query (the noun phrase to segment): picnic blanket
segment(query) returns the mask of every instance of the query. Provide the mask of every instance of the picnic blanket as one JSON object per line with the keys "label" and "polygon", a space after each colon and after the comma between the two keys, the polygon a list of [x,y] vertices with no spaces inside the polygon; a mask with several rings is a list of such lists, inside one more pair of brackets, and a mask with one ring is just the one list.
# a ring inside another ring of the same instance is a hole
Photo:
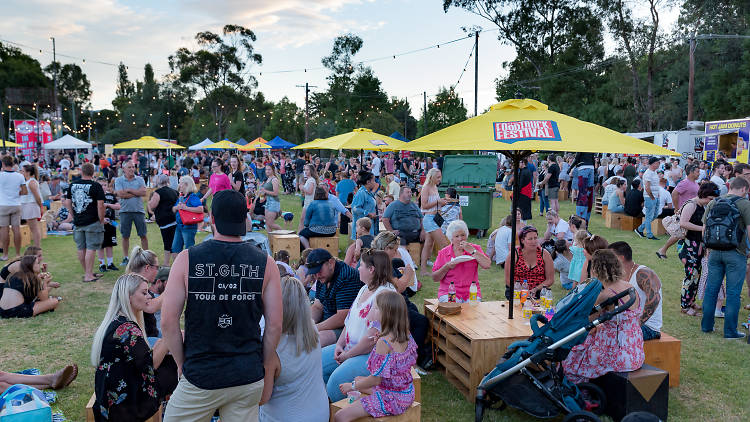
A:
{"label": "picnic blanket", "polygon": [[57,236],[66,236],[71,235],[74,233],[71,231],[48,231],[47,233],[48,235]]}

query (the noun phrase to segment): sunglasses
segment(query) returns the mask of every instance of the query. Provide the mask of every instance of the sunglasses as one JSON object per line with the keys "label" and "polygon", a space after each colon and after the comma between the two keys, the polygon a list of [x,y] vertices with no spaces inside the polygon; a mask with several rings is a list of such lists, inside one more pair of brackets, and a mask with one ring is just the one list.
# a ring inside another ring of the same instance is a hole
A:
{"label": "sunglasses", "polygon": [[329,261],[329,259],[325,259],[317,261],[309,262],[308,261],[307,266],[308,268],[317,267],[322,265]]}

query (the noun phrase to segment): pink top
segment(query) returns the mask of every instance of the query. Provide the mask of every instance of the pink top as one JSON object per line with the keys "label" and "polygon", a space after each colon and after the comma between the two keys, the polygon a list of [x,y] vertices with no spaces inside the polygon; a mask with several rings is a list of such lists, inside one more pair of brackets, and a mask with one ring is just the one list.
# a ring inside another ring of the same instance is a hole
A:
{"label": "pink top", "polygon": [[[469,300],[469,292],[472,281],[477,281],[478,297],[481,297],[481,288],[478,281],[478,263],[475,259],[467,262],[460,263],[446,273],[440,283],[438,291],[438,297],[448,294],[450,282],[453,281],[456,291],[456,298],[463,300]],[[450,244],[439,251],[433,266],[433,273],[449,262],[455,257],[452,244]],[[476,244],[470,244],[480,253],[487,256],[480,246]],[[471,255],[465,252],[461,255]]]}
{"label": "pink top", "polygon": [[214,173],[210,175],[209,184],[209,188],[211,189],[211,193],[214,194],[218,193],[219,191],[232,189],[231,184],[229,178],[226,174],[222,173]]}
{"label": "pink top", "polygon": [[674,189],[674,190],[678,192],[679,203],[674,205],[675,209],[680,209],[683,205],[687,201],[696,197],[699,189],[699,185],[695,182],[691,181],[686,178],[679,182]]}

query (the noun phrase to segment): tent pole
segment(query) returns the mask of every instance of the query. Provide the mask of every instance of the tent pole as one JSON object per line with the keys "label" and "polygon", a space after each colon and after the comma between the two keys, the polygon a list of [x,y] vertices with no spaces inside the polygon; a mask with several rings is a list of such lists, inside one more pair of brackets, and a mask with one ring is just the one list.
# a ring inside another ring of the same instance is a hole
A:
{"label": "tent pole", "polygon": [[[509,280],[505,281],[509,283],[510,291],[509,309],[508,318],[513,320],[514,306],[514,289],[515,285],[514,280],[515,275],[516,249],[517,217],[516,219],[518,207],[518,197],[520,193],[519,169],[521,158],[525,155],[523,151],[507,151],[508,155],[513,159],[513,192],[511,212],[512,221],[511,228],[511,238],[510,262]],[[506,265],[509,263],[506,260]]]}

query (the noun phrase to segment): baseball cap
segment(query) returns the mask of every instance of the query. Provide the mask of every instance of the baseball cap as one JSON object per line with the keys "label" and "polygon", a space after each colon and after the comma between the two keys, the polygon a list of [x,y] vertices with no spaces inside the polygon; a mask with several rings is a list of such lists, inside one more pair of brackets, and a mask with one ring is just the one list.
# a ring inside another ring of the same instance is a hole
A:
{"label": "baseball cap", "polygon": [[222,235],[231,236],[242,236],[246,234],[247,205],[244,197],[240,192],[229,189],[230,190],[224,190],[214,194],[211,206],[211,211],[217,231]]}
{"label": "baseball cap", "polygon": [[169,276],[170,271],[170,267],[161,266],[159,269],[155,278],[155,280],[167,280]]}
{"label": "baseball cap", "polygon": [[321,269],[324,263],[328,262],[333,257],[327,250],[322,248],[318,248],[311,251],[307,258],[306,264],[308,268],[307,274],[312,275],[317,274]]}

